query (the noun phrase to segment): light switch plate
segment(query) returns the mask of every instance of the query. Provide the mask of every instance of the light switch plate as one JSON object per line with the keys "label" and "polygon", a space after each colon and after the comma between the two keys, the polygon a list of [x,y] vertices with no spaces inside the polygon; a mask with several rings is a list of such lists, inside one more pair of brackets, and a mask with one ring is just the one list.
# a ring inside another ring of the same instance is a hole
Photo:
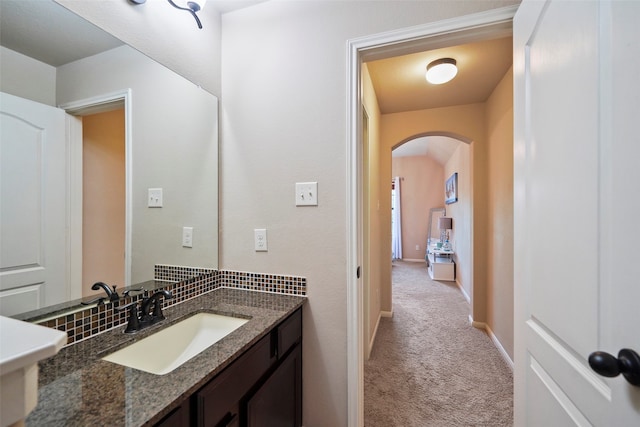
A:
{"label": "light switch plate", "polygon": [[296,193],[295,198],[296,202],[296,206],[318,206],[317,182],[302,182],[295,184],[295,189]]}
{"label": "light switch plate", "polygon": [[152,208],[161,207],[163,206],[163,189],[161,188],[149,188],[148,191],[148,207]]}

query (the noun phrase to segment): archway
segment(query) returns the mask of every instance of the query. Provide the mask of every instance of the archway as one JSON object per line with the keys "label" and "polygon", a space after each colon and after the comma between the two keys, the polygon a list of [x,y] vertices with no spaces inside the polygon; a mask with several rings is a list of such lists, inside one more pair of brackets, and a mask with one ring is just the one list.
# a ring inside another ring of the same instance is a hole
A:
{"label": "archway", "polygon": [[[401,176],[402,214],[402,258],[409,261],[419,261],[424,262],[425,258],[428,214],[431,208],[445,208],[449,217],[453,218],[454,228],[450,233],[456,267],[455,281],[469,302],[472,288],[472,242],[471,225],[473,221],[473,210],[470,148],[471,142],[469,138],[451,132],[437,131],[428,131],[405,139],[391,148],[391,177]],[[455,173],[457,176],[457,202],[445,205],[445,181]],[[385,284],[391,299],[391,276]]]}

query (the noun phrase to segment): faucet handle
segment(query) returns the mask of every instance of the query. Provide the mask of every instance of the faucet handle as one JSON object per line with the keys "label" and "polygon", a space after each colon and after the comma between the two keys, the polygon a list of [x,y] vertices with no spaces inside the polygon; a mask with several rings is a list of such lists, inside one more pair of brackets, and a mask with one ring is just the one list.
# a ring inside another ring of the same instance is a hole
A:
{"label": "faucet handle", "polygon": [[95,304],[100,305],[104,304],[105,297],[99,297],[89,301],[81,301],[81,305],[90,305]]}
{"label": "faucet handle", "polygon": [[115,311],[122,311],[128,308],[134,309],[135,308],[137,310],[138,301],[134,301],[124,305],[114,307]]}
{"label": "faucet handle", "polygon": [[167,290],[160,290],[153,294],[152,297],[154,299],[154,303],[153,316],[156,321],[166,319],[162,312],[162,308],[161,297],[164,297],[164,299],[170,299],[174,297],[171,292]]}
{"label": "faucet handle", "polygon": [[124,291],[122,295],[125,297],[129,296],[131,292],[144,292],[145,294],[145,296],[147,292],[144,287],[139,287],[141,288],[129,289]]}
{"label": "faucet handle", "polygon": [[129,320],[126,328],[124,332],[127,333],[133,333],[138,331],[141,329],[140,325],[140,321],[138,315],[138,301],[135,301],[128,304],[121,306],[115,307],[115,311],[121,311],[130,308],[129,315]]}

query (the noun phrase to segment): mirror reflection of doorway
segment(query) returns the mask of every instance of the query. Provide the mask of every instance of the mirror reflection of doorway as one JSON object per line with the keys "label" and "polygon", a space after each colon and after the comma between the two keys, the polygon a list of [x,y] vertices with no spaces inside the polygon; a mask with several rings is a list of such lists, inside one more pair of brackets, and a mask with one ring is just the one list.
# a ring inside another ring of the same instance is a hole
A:
{"label": "mirror reflection of doorway", "polygon": [[82,272],[83,296],[96,293],[90,290],[91,284],[100,281],[120,287],[125,286],[125,233],[126,213],[125,144],[125,119],[124,108],[119,108],[114,110],[88,115],[82,117],[83,138],[82,229]]}

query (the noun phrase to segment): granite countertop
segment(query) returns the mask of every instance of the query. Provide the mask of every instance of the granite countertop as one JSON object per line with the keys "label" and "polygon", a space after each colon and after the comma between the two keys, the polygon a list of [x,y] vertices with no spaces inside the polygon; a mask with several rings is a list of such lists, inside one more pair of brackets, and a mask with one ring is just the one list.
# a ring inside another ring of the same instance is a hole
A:
{"label": "granite countertop", "polygon": [[[166,320],[133,335],[122,333],[126,325],[62,349],[57,355],[40,362],[38,405],[26,420],[26,426],[76,426],[99,425],[138,426],[157,422],[172,409],[211,379],[282,320],[307,301],[304,297],[266,293],[224,288],[219,289],[165,309]],[[192,315],[203,311],[248,318],[248,322],[173,371],[165,375],[155,375],[102,360],[104,356]]]}

